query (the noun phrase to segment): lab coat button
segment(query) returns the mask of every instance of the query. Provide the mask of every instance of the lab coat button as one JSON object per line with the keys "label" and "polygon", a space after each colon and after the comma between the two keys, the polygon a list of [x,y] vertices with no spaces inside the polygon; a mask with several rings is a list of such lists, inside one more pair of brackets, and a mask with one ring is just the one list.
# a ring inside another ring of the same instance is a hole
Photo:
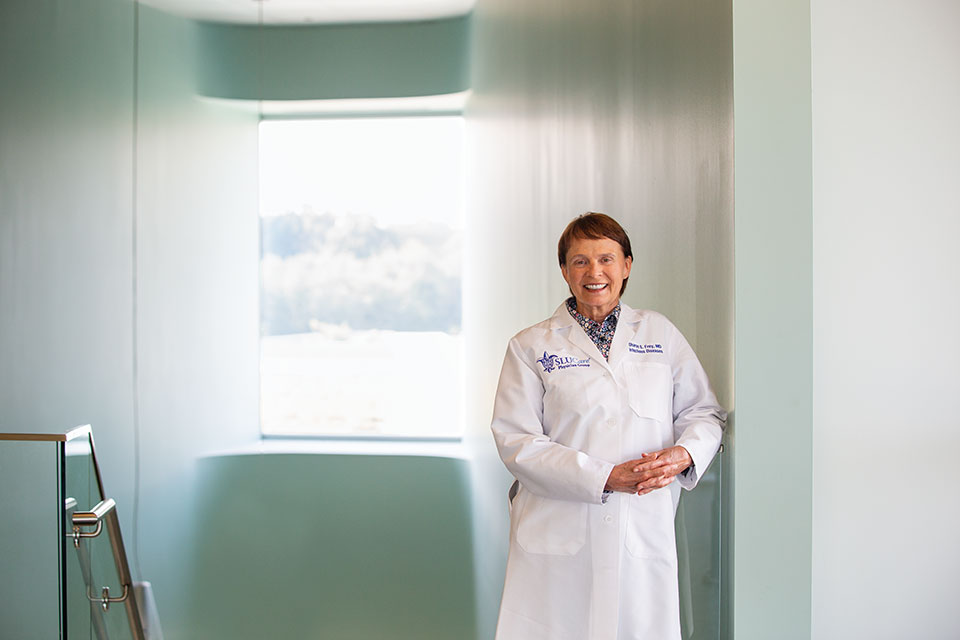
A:
{"label": "lab coat button", "polygon": [[613,516],[608,514],[609,515],[605,515],[603,519],[605,523],[611,523],[613,520]]}
{"label": "lab coat button", "polygon": [[606,423],[608,427],[614,427],[618,424],[616,420],[611,418],[612,419],[608,419]]}

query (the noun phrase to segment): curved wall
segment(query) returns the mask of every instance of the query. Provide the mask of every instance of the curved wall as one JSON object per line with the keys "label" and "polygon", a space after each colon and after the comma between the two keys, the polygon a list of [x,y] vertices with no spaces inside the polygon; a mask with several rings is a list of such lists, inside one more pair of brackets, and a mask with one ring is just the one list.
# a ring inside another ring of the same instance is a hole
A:
{"label": "curved wall", "polygon": [[461,92],[469,88],[469,16],[424,22],[302,26],[256,26],[200,23],[200,48],[197,60],[197,94],[211,97],[248,100],[302,100],[426,96]]}
{"label": "curved wall", "polygon": [[191,638],[335,638],[339,640],[454,640],[474,638],[474,605],[468,465],[465,460],[440,456],[287,454],[226,455],[201,459],[198,469],[196,531],[191,557],[193,580],[184,587],[190,597]]}

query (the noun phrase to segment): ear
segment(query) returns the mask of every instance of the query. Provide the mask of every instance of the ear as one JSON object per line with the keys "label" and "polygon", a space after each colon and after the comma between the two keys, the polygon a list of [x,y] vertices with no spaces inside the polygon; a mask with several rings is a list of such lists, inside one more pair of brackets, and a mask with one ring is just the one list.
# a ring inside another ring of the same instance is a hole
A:
{"label": "ear", "polygon": [[565,264],[560,266],[561,272],[564,279],[567,283],[569,286],[568,272],[567,265]]}
{"label": "ear", "polygon": [[625,260],[626,270],[625,274],[625,278],[629,277],[632,265],[633,260],[632,257],[626,257]]}

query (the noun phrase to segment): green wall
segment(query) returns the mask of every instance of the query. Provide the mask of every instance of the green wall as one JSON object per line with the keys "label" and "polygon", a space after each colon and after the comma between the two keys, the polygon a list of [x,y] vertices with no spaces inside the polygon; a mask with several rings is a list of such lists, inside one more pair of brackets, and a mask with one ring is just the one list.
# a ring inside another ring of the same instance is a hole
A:
{"label": "green wall", "polygon": [[[61,609],[60,597],[61,567],[59,550],[61,546],[59,500],[58,443],[0,441],[0,502],[4,514],[0,521],[0,595],[0,636],[23,640],[45,640],[59,637]],[[25,485],[31,487],[30,500],[22,499]]]}
{"label": "green wall", "polygon": [[[127,541],[136,551],[136,574],[152,583],[165,638],[194,638],[193,608],[198,598],[185,587],[199,580],[192,554],[204,529],[195,506],[203,484],[197,470],[197,458],[212,451],[251,442],[258,438],[258,324],[257,119],[256,114],[196,99],[196,61],[203,42],[198,24],[143,7],[139,11],[137,78],[137,351],[141,497],[137,530],[128,529]],[[109,441],[93,423],[98,444]],[[129,513],[133,505],[120,502],[121,513]],[[207,603],[215,594],[204,594],[198,602]],[[100,458],[105,468],[113,460]]]}
{"label": "green wall", "polygon": [[120,0],[95,0],[81,5],[70,1],[0,2],[0,289],[0,428],[5,431],[50,431],[92,422],[113,435],[108,446],[115,460],[104,479],[119,489],[121,499],[129,503],[132,472],[131,396],[132,382],[131,208],[133,200],[133,6]]}
{"label": "green wall", "polygon": [[[120,0],[83,3],[48,1],[0,4],[0,94],[0,346],[0,424],[5,431],[56,431],[87,423],[94,425],[105,487],[116,502],[136,575],[152,581],[168,638],[182,637],[189,626],[178,595],[192,578],[181,551],[195,533],[189,514],[194,458],[214,445],[252,440],[256,435],[256,117],[196,102],[192,89],[196,26]],[[236,290],[237,263],[245,252],[254,263],[245,292]],[[139,479],[140,503],[133,500]]]}
{"label": "green wall", "polygon": [[[0,311],[0,430],[65,430],[82,423],[93,424],[105,488],[116,500],[135,578],[151,581],[165,638],[213,638],[310,637],[357,630],[369,637],[393,637],[396,629],[420,638],[468,638],[474,621],[469,499],[462,460],[412,457],[357,459],[333,455],[209,457],[219,451],[253,445],[258,439],[258,325],[257,115],[249,110],[198,98],[199,75],[212,28],[120,0],[100,0],[79,5],[65,0],[0,3]],[[18,637],[49,637],[50,618],[37,615],[17,627]],[[33,612],[40,593],[15,591],[17,611]],[[4,511],[20,510],[23,493],[2,493]],[[0,546],[17,545],[23,538],[4,529]],[[462,89],[462,62],[437,61],[457,70],[455,86]],[[355,466],[365,474],[345,484]],[[358,609],[370,597],[377,607]],[[6,563],[15,577],[25,570]]]}
{"label": "green wall", "polygon": [[201,461],[197,518],[198,539],[189,559],[194,567],[193,581],[182,586],[192,601],[190,638],[335,638],[339,640],[457,640],[474,638],[473,588],[468,463],[460,458],[390,455],[254,454],[211,457]]}
{"label": "green wall", "polygon": [[733,610],[733,631],[736,638],[809,638],[811,606],[812,406],[812,162],[810,67],[810,8],[808,0],[771,3],[764,0],[735,0],[733,4],[736,195],[736,420],[730,443],[735,469],[733,483],[734,533],[730,599]]}
{"label": "green wall", "polygon": [[[14,1],[0,2],[0,426],[2,432],[65,430],[92,421],[113,435],[108,448],[114,461],[104,479],[117,489],[117,499],[130,505],[132,468],[131,397],[131,206],[133,199],[133,4],[119,0],[92,0],[85,3]],[[59,501],[54,443],[0,442],[0,506],[5,514],[0,530],[0,636],[27,639],[59,638]]]}
{"label": "green wall", "polygon": [[460,92],[469,88],[469,17],[421,22],[302,26],[251,26],[202,23],[202,46],[198,60],[198,94],[214,97],[250,100],[293,100],[425,96]]}

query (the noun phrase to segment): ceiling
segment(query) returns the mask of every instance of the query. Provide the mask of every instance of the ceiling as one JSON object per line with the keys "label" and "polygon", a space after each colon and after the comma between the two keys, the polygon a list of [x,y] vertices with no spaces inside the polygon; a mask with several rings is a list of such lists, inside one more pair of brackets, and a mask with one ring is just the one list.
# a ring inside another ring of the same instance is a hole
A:
{"label": "ceiling", "polygon": [[411,21],[432,20],[463,15],[471,12],[475,0],[140,0],[141,3],[172,14],[205,21],[250,24],[282,24],[291,25],[339,23]]}

